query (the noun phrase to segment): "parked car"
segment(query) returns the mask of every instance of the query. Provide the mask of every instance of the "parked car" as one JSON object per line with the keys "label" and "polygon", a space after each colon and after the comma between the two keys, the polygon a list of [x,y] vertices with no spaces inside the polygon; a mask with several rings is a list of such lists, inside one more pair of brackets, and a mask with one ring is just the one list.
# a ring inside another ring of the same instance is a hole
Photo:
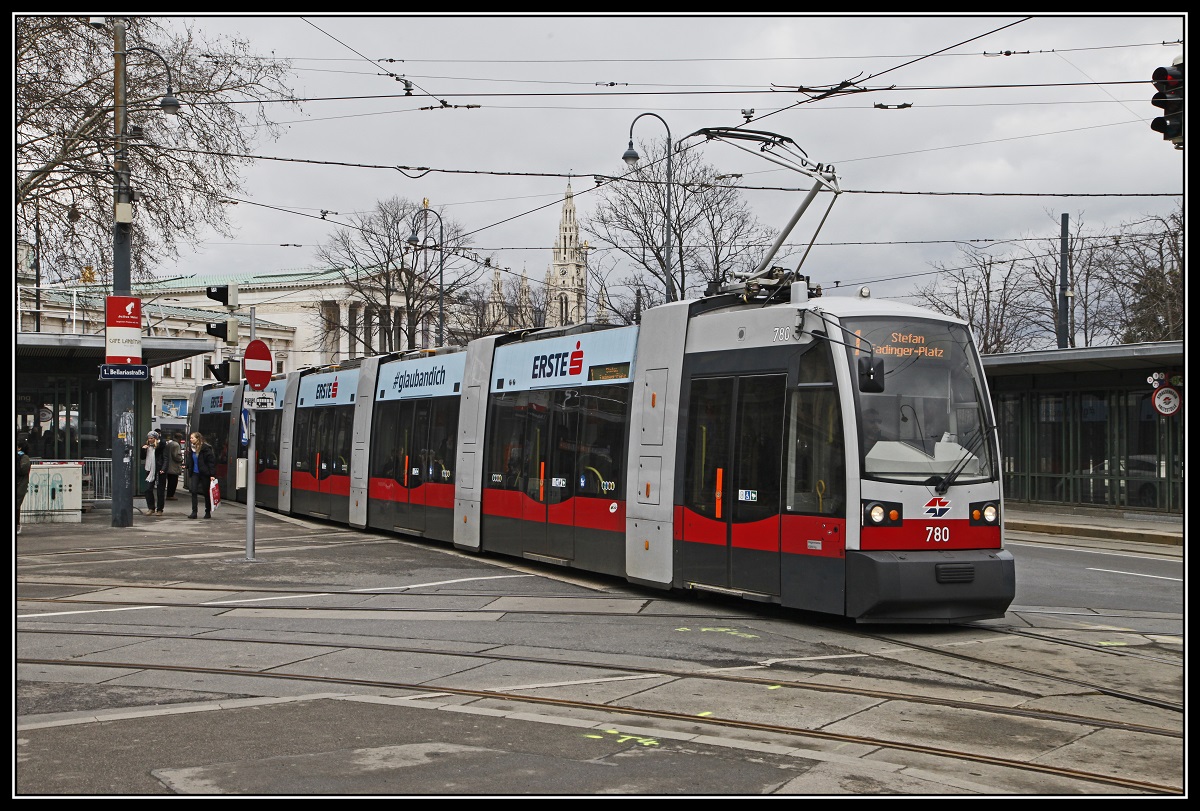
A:
{"label": "parked car", "polygon": [[[1162,506],[1159,495],[1165,492],[1166,462],[1151,453],[1130,456],[1117,462],[1114,476],[1112,462],[1106,461],[1073,472],[1072,476],[1078,483],[1078,499],[1081,503],[1148,508],[1156,508]],[[1059,499],[1067,500],[1067,487],[1069,480],[1064,480],[1059,489]]]}
{"label": "parked car", "polygon": [[1122,460],[1119,469],[1123,497],[1128,490],[1128,500],[1122,497],[1122,502],[1130,506],[1159,507],[1159,495],[1166,479],[1166,462],[1153,455],[1132,455],[1126,460]]}

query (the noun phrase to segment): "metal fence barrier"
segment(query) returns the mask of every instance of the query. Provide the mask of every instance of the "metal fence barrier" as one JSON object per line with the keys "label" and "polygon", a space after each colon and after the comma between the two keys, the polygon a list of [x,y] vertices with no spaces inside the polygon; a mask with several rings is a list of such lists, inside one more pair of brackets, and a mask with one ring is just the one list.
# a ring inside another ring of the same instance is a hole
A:
{"label": "metal fence barrier", "polygon": [[111,500],[112,496],[112,458],[86,458],[82,460],[83,466],[83,502]]}

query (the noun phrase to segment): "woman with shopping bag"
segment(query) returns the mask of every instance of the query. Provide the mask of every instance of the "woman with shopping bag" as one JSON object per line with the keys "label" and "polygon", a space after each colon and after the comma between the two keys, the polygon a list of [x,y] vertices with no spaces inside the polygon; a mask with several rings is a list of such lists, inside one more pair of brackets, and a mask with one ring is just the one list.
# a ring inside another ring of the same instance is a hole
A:
{"label": "woman with shopping bag", "polygon": [[211,446],[204,441],[203,435],[199,432],[193,432],[190,436],[189,446],[185,461],[190,480],[192,510],[188,518],[193,519],[197,518],[198,497],[202,494],[205,500],[205,509],[204,518],[210,519],[213,507],[211,487],[216,483],[214,476],[216,465],[215,455]]}

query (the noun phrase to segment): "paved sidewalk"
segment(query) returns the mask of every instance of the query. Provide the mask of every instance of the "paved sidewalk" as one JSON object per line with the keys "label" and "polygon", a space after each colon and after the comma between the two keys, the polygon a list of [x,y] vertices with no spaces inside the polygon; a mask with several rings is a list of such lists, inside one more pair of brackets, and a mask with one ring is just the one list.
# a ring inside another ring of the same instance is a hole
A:
{"label": "paved sidewalk", "polygon": [[1169,515],[1134,513],[1121,510],[1097,510],[1057,511],[1049,507],[1022,505],[1005,505],[1005,525],[1007,530],[1091,539],[1162,544],[1182,547],[1184,543],[1184,520],[1182,515]]}

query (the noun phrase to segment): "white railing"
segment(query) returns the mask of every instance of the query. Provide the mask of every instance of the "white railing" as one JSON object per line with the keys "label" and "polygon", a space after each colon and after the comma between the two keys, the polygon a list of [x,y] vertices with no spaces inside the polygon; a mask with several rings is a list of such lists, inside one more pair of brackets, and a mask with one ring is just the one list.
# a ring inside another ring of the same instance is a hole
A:
{"label": "white railing", "polygon": [[112,458],[96,458],[83,458],[83,501],[93,501],[112,500]]}
{"label": "white railing", "polygon": [[[97,311],[95,305],[95,293],[81,292],[77,290],[41,288],[40,307],[37,287],[17,285],[17,311],[21,317],[19,331],[33,331],[37,313],[41,313],[43,320],[52,319],[63,322],[61,328],[55,331],[60,334],[68,333],[75,334],[81,333],[86,322],[85,313],[94,321],[98,320],[102,326],[104,315],[103,309]],[[26,315],[31,320],[27,327],[25,323]],[[81,305],[80,296],[85,297],[85,302]],[[43,331],[48,324],[42,323]]]}

